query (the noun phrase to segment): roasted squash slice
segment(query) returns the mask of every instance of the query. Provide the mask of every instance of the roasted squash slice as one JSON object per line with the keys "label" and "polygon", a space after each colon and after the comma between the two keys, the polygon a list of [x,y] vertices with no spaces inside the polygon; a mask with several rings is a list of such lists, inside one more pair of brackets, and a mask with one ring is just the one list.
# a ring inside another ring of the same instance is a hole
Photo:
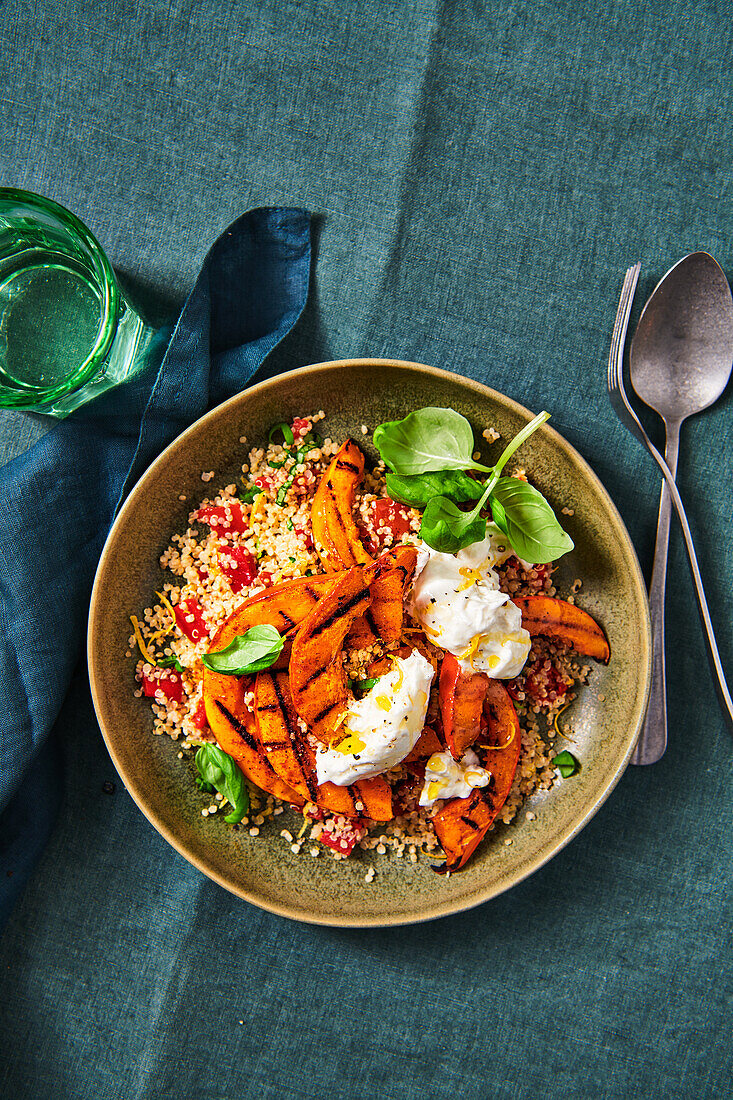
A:
{"label": "roasted squash slice", "polygon": [[324,474],[314,497],[311,512],[311,523],[316,549],[325,567],[332,570],[340,565],[348,567],[360,564],[368,564],[373,560],[362,543],[357,526],[352,515],[356,490],[363,476],[364,466],[364,457],[358,446],[351,440],[347,439],[331,462]]}
{"label": "roasted squash slice", "polygon": [[533,636],[544,635],[556,638],[580,654],[592,657],[606,665],[610,658],[610,647],[603,631],[588,613],[564,600],[538,595],[537,596],[517,597],[513,601],[521,610],[523,627]]}
{"label": "roasted squash slice", "polygon": [[509,795],[515,775],[521,748],[521,733],[515,709],[506,689],[500,681],[490,680],[484,703],[487,730],[476,750],[483,766],[491,772],[492,777],[488,787],[474,790],[468,798],[451,800],[432,819],[435,831],[446,855],[446,863],[434,869],[440,872],[461,870],[486,834]]}
{"label": "roasted squash slice", "polygon": [[468,673],[462,670],[458,659],[447,651],[442,661],[439,683],[439,700],[443,731],[448,749],[456,760],[460,760],[467,750],[479,737],[484,704],[489,684],[489,677],[483,672]]}
{"label": "roasted squash slice", "polygon": [[379,640],[390,645],[401,637],[403,622],[403,601],[405,592],[413,577],[417,559],[417,551],[414,546],[404,545],[391,549],[377,559],[375,576],[370,586],[371,604],[363,616],[355,621],[349,632],[347,643],[351,649],[364,649]]}
{"label": "roasted squash slice", "polygon": [[[257,736],[254,716],[244,703],[244,688],[239,677],[220,674],[204,668],[203,677],[203,695],[207,719],[220,747],[234,757],[247,777],[264,791],[301,806],[304,798],[277,775],[263,755]],[[239,634],[244,634],[251,626],[269,624],[282,632],[291,629],[309,613],[324,593],[338,581],[338,574],[325,577],[302,578],[275,586],[244,601],[217,632],[208,648],[215,651],[224,648]],[[287,660],[291,644],[288,640],[277,664]]]}
{"label": "roasted squash slice", "polygon": [[207,720],[219,746],[235,760],[245,776],[263,791],[299,807],[303,805],[304,799],[295,789],[281,779],[263,756],[257,739],[255,718],[244,702],[245,685],[240,677],[220,676],[215,688],[210,682],[208,691],[204,696]]}
{"label": "roasted squash slice", "polygon": [[365,568],[357,567],[351,568],[317,604],[300,625],[294,637],[290,663],[290,687],[294,708],[318,740],[328,743],[332,740],[338,720],[344,710],[347,699],[346,677],[341,658],[341,650],[346,635],[353,621],[364,613],[371,600],[369,587],[374,571],[374,566]]}
{"label": "roasted squash slice", "polygon": [[243,635],[250,627],[258,625],[273,625],[282,635],[302,621],[318,602],[343,574],[343,572],[320,576],[303,577],[281,583],[245,600],[224,623],[210,643],[209,651],[221,649],[230,643],[236,635]]}
{"label": "roasted squash slice", "polygon": [[352,817],[358,816],[354,799],[348,788],[340,787],[330,783],[319,786],[317,781],[314,754],[299,726],[290,695],[288,672],[283,671],[272,673],[268,671],[258,673],[255,683],[255,711],[257,734],[267,759],[275,772],[305,800],[315,803],[319,808]]}

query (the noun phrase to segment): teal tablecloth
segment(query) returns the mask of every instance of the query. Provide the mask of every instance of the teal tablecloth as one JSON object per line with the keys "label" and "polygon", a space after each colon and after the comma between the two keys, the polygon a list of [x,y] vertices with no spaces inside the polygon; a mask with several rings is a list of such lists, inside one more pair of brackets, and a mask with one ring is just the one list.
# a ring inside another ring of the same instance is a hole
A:
{"label": "teal tablecloth", "polygon": [[[28,4],[13,0],[0,7],[0,159],[3,182],[47,193],[77,211],[99,236],[122,275],[160,319],[174,313],[217,233],[249,206],[294,204],[320,213],[313,288],[305,316],[264,367],[271,372],[322,359],[367,354],[417,359],[477,377],[534,408],[550,408],[554,424],[590,461],[619,505],[646,569],[650,564],[659,478],[613,416],[604,393],[605,362],[622,272],[637,257],[644,264],[640,300],[675,259],[696,248],[707,248],[731,271],[733,96],[729,73],[733,28],[723,4],[597,4],[367,0],[358,6],[315,0]],[[731,741],[715,703],[681,541],[673,531],[668,608],[670,748],[659,766],[628,771],[611,798],[579,837],[544,869],[506,895],[469,913],[413,928],[347,932],[301,926],[242,904],[188,866],[149,826],[122,788],[103,793],[114,772],[94,723],[83,669],[57,725],[56,745],[64,763],[64,803],[56,831],[0,942],[1,1095],[14,1098],[365,1097],[721,1097],[731,1095]],[[725,662],[733,670],[729,591],[732,570],[730,394],[684,429],[679,483],[690,512]],[[41,424],[6,414],[0,422],[0,459],[25,448]]]}

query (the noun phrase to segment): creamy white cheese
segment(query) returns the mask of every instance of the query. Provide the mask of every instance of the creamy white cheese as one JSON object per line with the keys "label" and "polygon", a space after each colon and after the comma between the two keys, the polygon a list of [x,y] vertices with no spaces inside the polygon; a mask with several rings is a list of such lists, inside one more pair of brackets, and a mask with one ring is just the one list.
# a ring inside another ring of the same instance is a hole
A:
{"label": "creamy white cheese", "polygon": [[351,704],[342,727],[342,738],[331,747],[316,750],[317,779],[319,784],[329,781],[341,786],[376,776],[401,762],[413,748],[423,729],[434,672],[433,665],[420,653],[414,649],[409,658],[397,658],[390,672],[379,678],[377,684],[362,698]]}
{"label": "creamy white cheese", "polygon": [[455,761],[449,752],[435,753],[427,761],[425,771],[425,779],[419,802],[420,807],[431,807],[438,799],[467,798],[473,789],[487,786],[492,774],[480,766],[478,756],[469,748],[459,763]]}
{"label": "creamy white cheese", "polygon": [[521,625],[521,614],[508,595],[499,591],[499,579],[493,567],[511,555],[513,551],[504,538],[491,534],[485,539],[453,554],[439,553],[423,543],[419,548],[416,572],[408,598],[408,607],[415,620],[421,624],[432,643],[456,656],[463,671],[482,671],[496,679],[511,679],[519,674],[529,655],[531,640],[529,634]]}

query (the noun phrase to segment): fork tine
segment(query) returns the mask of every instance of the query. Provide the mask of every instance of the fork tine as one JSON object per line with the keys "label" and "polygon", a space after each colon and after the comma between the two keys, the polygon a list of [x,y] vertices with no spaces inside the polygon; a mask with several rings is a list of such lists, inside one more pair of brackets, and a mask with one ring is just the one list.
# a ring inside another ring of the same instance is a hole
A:
{"label": "fork tine", "polygon": [[618,389],[618,371],[623,365],[623,352],[633,296],[638,279],[641,266],[638,262],[626,271],[613,330],[609,360],[608,385],[610,391]]}

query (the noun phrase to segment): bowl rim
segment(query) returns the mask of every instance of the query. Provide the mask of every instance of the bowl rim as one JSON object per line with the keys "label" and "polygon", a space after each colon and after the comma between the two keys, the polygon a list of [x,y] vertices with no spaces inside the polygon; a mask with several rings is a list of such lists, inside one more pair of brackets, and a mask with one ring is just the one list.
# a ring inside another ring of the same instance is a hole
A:
{"label": "bowl rim", "polygon": [[532,419],[532,412],[512,398],[482,383],[454,372],[417,362],[390,358],[354,357],[310,364],[282,372],[249,386],[205,413],[171,441],[144,471],[124,500],[107,535],[97,568],[90,600],[87,634],[87,662],[92,699],[98,724],[113,763],[131,797],[145,817],[174,849],[201,872],[229,892],[266,911],[303,923],[332,927],[390,927],[421,923],[466,911],[485,903],[509,890],[533,874],[570,843],[604,804],[625,772],[639,736],[649,697],[652,672],[651,650],[652,640],[647,590],[634,545],[613,499],[586,460],[556,429],[545,423],[539,431],[550,434],[554,444],[577,464],[603,500],[624,544],[633,567],[632,581],[644,613],[643,651],[639,665],[646,664],[646,677],[632,725],[634,730],[620,763],[606,781],[599,794],[566,835],[548,846],[541,846],[535,856],[501,881],[454,904],[440,903],[412,916],[373,916],[358,918],[307,914],[287,905],[263,899],[254,892],[233,883],[188,848],[146,803],[144,795],[133,778],[127,775],[114,741],[104,725],[101,675],[97,672],[98,658],[96,631],[102,581],[118,532],[145,492],[147,482],[168,460],[169,454],[185,444],[188,438],[250,396],[278,387],[288,378],[338,368],[377,366],[425,374],[467,387],[480,396],[495,400],[520,416]]}

